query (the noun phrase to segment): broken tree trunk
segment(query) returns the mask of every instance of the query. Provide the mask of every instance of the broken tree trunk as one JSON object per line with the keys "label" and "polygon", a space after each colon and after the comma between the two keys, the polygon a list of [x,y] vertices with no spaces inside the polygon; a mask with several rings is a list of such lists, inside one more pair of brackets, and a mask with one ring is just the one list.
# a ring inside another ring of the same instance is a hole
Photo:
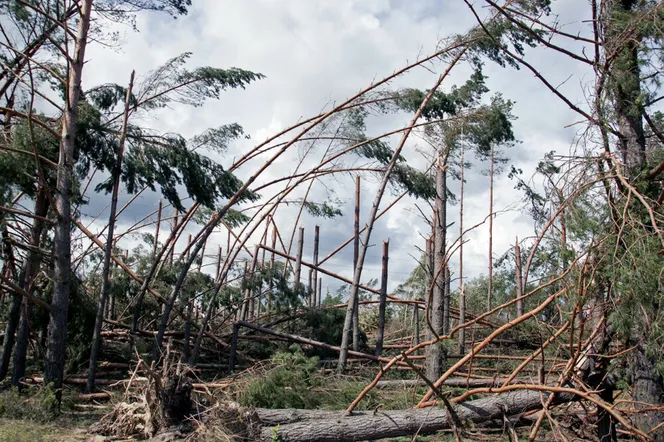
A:
{"label": "broken tree trunk", "polygon": [[[360,233],[359,221],[360,215],[360,187],[360,176],[356,175],[355,198],[354,221],[354,238],[353,261],[353,268],[357,270],[357,263],[359,255]],[[358,291],[356,289],[351,291],[354,293],[354,301],[352,315],[352,345],[354,351],[359,351],[360,342],[359,321]]]}
{"label": "broken tree trunk", "polygon": [[[268,442],[278,439],[283,442],[296,442],[314,440],[321,442],[336,442],[380,439],[418,434],[423,435],[450,428],[452,420],[447,410],[443,408],[356,412],[348,416],[342,412],[288,409],[284,410],[257,409],[246,411],[242,422],[247,422],[251,439]],[[454,410],[460,421],[469,421],[477,424],[540,408],[550,394],[524,390],[511,392],[454,405]],[[574,397],[564,394],[554,398],[554,403],[570,402]]]}
{"label": "broken tree trunk", "polygon": [[[460,388],[470,388],[497,387],[503,385],[507,378],[476,378],[456,377],[456,378],[447,378],[442,385],[449,387]],[[405,380],[390,380],[380,381],[376,384],[376,388],[380,389],[399,388],[404,388],[420,386],[426,386],[427,384],[421,379],[409,379]],[[510,380],[510,384],[516,384],[532,382],[532,379],[520,378]]]}
{"label": "broken tree trunk", "polygon": [[[381,357],[383,346],[385,321],[386,299],[387,295],[388,273],[389,247],[389,240],[383,243],[382,271],[381,284],[381,292],[379,301],[379,308],[378,329],[376,343],[376,355]],[[417,306],[415,306],[416,310]]]}

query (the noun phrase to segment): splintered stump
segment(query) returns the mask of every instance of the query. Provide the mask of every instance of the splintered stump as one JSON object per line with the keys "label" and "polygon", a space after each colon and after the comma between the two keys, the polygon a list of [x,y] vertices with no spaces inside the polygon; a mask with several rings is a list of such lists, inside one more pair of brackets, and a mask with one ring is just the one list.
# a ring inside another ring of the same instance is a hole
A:
{"label": "splintered stump", "polygon": [[190,379],[185,376],[177,376],[175,375],[168,378],[163,389],[160,393],[159,407],[162,420],[161,427],[167,427],[181,424],[187,417],[191,415],[192,407],[192,401],[191,394],[193,389],[193,385]]}
{"label": "splintered stump", "polygon": [[[306,441],[335,442],[370,440],[419,434],[431,434],[451,427],[453,421],[445,408],[432,408],[385,411],[373,411],[355,412],[348,416],[341,412],[287,409],[283,410],[257,409],[245,411],[243,418],[248,424],[251,438],[258,441],[302,442]],[[551,393],[522,390],[497,395],[455,405],[455,412],[461,422],[471,422],[478,424],[519,414],[540,408]],[[573,399],[571,395],[562,394],[555,397],[554,403],[568,402]]]}

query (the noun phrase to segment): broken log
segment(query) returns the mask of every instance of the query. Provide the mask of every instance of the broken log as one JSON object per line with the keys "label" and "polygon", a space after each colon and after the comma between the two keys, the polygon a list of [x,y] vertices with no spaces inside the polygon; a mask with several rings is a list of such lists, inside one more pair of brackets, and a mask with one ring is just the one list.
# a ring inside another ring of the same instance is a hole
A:
{"label": "broken log", "polygon": [[[455,388],[470,388],[493,387],[502,386],[507,378],[496,378],[484,379],[470,378],[470,379],[460,377],[456,378],[448,378],[442,385]],[[420,379],[409,380],[390,380],[380,381],[376,384],[376,388],[403,388],[421,386],[426,386],[426,383]],[[510,384],[531,383],[533,380],[525,379],[513,379]]]}
{"label": "broken log", "polygon": [[[380,439],[418,434],[422,435],[434,433],[449,428],[452,421],[446,409],[440,408],[355,412],[349,416],[341,412],[313,410],[296,410],[292,409],[280,410],[256,409],[245,411],[243,421],[248,423],[248,429],[253,440],[268,442],[275,440],[286,442],[300,442],[314,440],[321,442],[338,442]],[[479,424],[495,419],[502,419],[504,414],[509,416],[540,408],[551,393],[522,390],[479,399],[455,405],[454,410],[460,420]],[[570,402],[574,397],[569,394],[559,394],[554,399],[554,403]]]}

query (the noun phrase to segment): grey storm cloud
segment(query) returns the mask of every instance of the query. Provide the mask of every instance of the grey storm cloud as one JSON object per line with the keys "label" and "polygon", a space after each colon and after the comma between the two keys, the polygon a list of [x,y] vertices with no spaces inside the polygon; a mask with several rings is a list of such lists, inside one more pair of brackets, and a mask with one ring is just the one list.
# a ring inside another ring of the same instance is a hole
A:
{"label": "grey storm cloud", "polygon": [[[189,15],[174,19],[156,14],[138,16],[138,34],[125,27],[116,27],[125,42],[118,50],[91,43],[84,78],[85,87],[108,82],[126,84],[133,68],[140,77],[181,53],[192,51],[191,66],[239,67],[265,74],[266,78],[240,90],[224,91],[219,101],[210,101],[199,107],[174,106],[143,117],[137,123],[190,137],[208,128],[237,121],[252,138],[234,143],[224,155],[214,157],[226,166],[264,139],[299,121],[327,109],[414,60],[434,51],[441,39],[474,26],[474,18],[463,2],[387,0],[317,0],[221,2],[217,0],[196,1]],[[487,61],[484,71],[492,94],[498,93],[515,102],[515,135],[521,142],[507,152],[511,164],[524,170],[524,177],[531,176],[539,159],[548,151],[568,152],[574,136],[577,116],[527,69],[501,68]],[[382,240],[390,239],[391,268],[390,289],[408,277],[424,244],[422,236],[428,230],[414,204],[427,211],[427,203],[406,197],[375,224],[363,280],[379,277]],[[327,186],[342,203],[343,218],[315,219],[305,213],[298,223],[306,227],[305,259],[311,259],[314,225],[321,224],[321,257],[326,255],[353,234],[353,177],[347,174],[332,181],[313,184],[310,199],[321,202],[329,197]],[[532,221],[522,212],[519,194],[505,172],[496,178],[495,209],[502,212],[495,218],[495,255],[500,255],[512,245],[515,237],[532,235]],[[527,49],[528,59],[546,75],[553,86],[573,98],[574,103],[583,105],[585,72],[579,65],[544,48]],[[465,226],[482,222],[488,214],[488,177],[479,172],[488,166],[480,163],[466,174]],[[466,276],[473,277],[487,271],[488,227],[485,223],[465,236]],[[443,66],[435,61],[395,79],[386,86],[394,89],[402,87],[430,88]],[[161,195],[147,191],[120,216],[120,229],[126,228],[156,208]],[[586,30],[577,0],[561,0],[552,5],[569,31]],[[301,150],[293,148],[266,170],[257,183],[263,183],[294,172]],[[406,125],[410,115],[389,115],[370,119],[367,133],[374,135]],[[94,194],[82,210],[88,221],[102,214],[92,225],[101,229],[108,197]],[[327,268],[348,278],[352,277],[352,249],[351,245],[326,263]],[[281,205],[275,221],[288,242],[299,208],[295,205]],[[376,177],[363,179],[362,226],[366,220],[378,186]],[[425,145],[413,135],[404,153],[410,164],[421,166],[425,161],[415,149]],[[450,242],[457,238],[459,205],[449,208]],[[453,72],[443,88],[464,82],[470,70],[463,66]],[[237,171],[239,177],[246,180],[267,157],[263,156]],[[208,251],[226,243],[225,232],[214,234]],[[394,197],[392,190],[386,194],[380,207],[385,207]],[[288,198],[302,198],[306,184]],[[459,181],[450,181],[451,190],[458,192]],[[259,229],[250,243],[260,240],[263,230]],[[302,167],[306,170],[314,165],[308,159]],[[340,285],[326,278],[332,290]],[[458,263],[454,257],[451,263],[454,272]],[[121,195],[121,206],[130,196]],[[395,146],[398,135],[389,140]],[[270,197],[269,188],[262,196]]]}

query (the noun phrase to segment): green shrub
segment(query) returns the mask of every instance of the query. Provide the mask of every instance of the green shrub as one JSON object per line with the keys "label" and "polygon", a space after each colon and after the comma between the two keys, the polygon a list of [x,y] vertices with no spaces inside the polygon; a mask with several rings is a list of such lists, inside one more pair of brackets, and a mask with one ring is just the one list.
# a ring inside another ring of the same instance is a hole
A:
{"label": "green shrub", "polygon": [[59,402],[56,396],[56,390],[50,384],[44,387],[38,387],[27,393],[21,393],[14,387],[0,394],[0,417],[4,418],[29,420],[36,422],[48,422],[53,420],[59,416]]}
{"label": "green shrub", "polygon": [[239,400],[240,404],[244,406],[271,408],[297,408],[310,409],[321,405],[320,395],[310,391],[310,389],[322,386],[322,379],[315,375],[318,363],[318,357],[307,358],[298,346],[291,346],[291,352],[277,352],[272,359],[273,367],[266,372],[264,376],[258,376],[250,382],[245,390],[240,393]]}

